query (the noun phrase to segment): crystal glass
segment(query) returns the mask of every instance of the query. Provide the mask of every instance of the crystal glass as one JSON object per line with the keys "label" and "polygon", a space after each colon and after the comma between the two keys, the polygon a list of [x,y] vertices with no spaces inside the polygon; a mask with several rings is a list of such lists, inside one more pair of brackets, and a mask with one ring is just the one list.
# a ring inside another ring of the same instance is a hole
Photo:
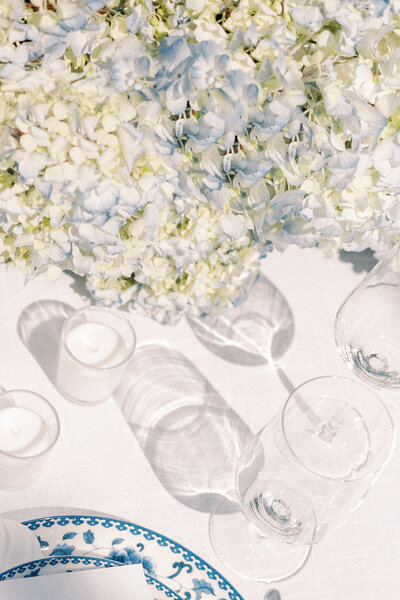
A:
{"label": "crystal glass", "polygon": [[107,308],[91,307],[85,307],[73,313],[63,324],[57,371],[57,387],[64,396],[74,402],[87,405],[100,403],[108,399],[120,382],[124,374],[128,361],[131,357],[136,347],[136,338],[134,330],[128,320],[116,311]]}
{"label": "crystal glass", "polygon": [[393,442],[393,424],[389,413],[376,395],[360,383],[346,378],[332,376],[317,378],[304,383],[292,393],[282,409],[255,437],[244,450],[237,464],[235,489],[231,494],[231,502],[237,506],[237,511],[229,514],[213,514],[210,519],[210,538],[217,555],[233,572],[250,579],[268,582],[281,580],[297,572],[304,564],[313,545],[321,541],[329,529],[343,525],[351,513],[361,504],[371,485],[389,457]]}
{"label": "crystal glass", "polygon": [[36,481],[42,471],[48,456],[59,436],[60,427],[58,415],[53,407],[45,398],[31,391],[19,389],[3,392],[0,396],[0,487],[15,489],[27,487]]}
{"label": "crystal glass", "polygon": [[360,284],[345,300],[338,311],[335,322],[335,339],[340,354],[352,371],[362,379],[379,388],[387,388],[400,391],[400,245],[396,245],[371,271]]}

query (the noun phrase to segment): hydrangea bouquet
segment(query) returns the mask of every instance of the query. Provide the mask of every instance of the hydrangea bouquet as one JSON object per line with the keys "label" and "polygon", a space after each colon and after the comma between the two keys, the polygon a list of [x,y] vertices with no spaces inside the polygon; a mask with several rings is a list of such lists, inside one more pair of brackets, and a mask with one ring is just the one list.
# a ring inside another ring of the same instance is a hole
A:
{"label": "hydrangea bouquet", "polygon": [[64,268],[84,276],[94,297],[106,303],[135,303],[159,321],[173,321],[185,313],[198,314],[218,309],[242,299],[258,272],[261,258],[272,246],[282,250],[287,244],[318,245],[329,255],[341,248],[348,250],[384,250],[400,237],[400,0],[142,0],[0,0],[0,256],[3,262],[25,270],[28,276],[45,271],[53,278]]}

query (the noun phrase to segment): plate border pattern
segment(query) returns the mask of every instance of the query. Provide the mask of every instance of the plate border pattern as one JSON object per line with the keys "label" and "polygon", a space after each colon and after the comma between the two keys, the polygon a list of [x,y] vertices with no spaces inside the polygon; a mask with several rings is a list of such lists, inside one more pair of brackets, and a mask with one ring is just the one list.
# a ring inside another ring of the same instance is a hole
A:
{"label": "plate border pattern", "polygon": [[120,563],[111,559],[99,557],[92,557],[75,555],[61,557],[61,556],[46,557],[23,563],[8,569],[0,573],[0,581],[3,581],[14,578],[16,574],[20,574],[27,573],[24,577],[36,576],[28,573],[36,569],[40,569],[49,565],[54,566],[59,564],[62,565],[77,565],[81,564],[87,566],[91,564],[97,567],[102,567],[106,568],[120,566]]}
{"label": "plate border pattern", "polygon": [[[228,593],[230,600],[245,600],[241,594],[230,584],[228,580],[206,561],[193,552],[177,542],[166,536],[155,531],[132,522],[116,518],[88,515],[58,515],[26,520],[21,523],[27,527],[33,532],[41,526],[46,528],[50,528],[55,524],[62,527],[70,525],[75,526],[87,525],[95,527],[99,525],[107,529],[114,527],[119,531],[127,531],[134,536],[138,536],[142,535],[145,540],[154,541],[161,547],[167,547],[174,554],[181,557],[184,561],[194,566],[200,571],[204,571],[210,579],[215,582],[220,590]],[[181,598],[178,594],[177,598]]]}

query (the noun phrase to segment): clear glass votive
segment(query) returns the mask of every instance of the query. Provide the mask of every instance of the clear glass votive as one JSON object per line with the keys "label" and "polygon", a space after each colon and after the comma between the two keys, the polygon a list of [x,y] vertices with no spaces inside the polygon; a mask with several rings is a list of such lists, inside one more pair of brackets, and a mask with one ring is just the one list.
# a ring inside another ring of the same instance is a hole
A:
{"label": "clear glass votive", "polygon": [[57,385],[60,392],[68,399],[76,403],[88,405],[98,404],[107,400],[121,381],[128,362],[136,348],[136,336],[133,328],[126,318],[111,309],[97,307],[81,308],[74,313],[65,321],[62,329],[57,374]]}
{"label": "clear glass votive", "polygon": [[57,413],[50,403],[43,397],[31,391],[19,389],[3,392],[0,396],[0,487],[15,489],[27,487],[37,480],[42,470],[48,455],[59,437],[60,425]]}

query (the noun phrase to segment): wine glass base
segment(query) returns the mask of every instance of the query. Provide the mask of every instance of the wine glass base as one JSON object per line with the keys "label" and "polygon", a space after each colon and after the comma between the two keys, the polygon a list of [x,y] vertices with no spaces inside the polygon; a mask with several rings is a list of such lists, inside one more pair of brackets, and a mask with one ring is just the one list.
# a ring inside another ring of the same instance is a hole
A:
{"label": "wine glass base", "polygon": [[249,521],[240,510],[229,514],[215,513],[211,514],[209,522],[209,533],[212,546],[219,559],[234,573],[248,580],[270,583],[286,579],[298,572],[305,564],[311,552],[311,546],[297,545],[283,542],[261,534],[254,524]]}

